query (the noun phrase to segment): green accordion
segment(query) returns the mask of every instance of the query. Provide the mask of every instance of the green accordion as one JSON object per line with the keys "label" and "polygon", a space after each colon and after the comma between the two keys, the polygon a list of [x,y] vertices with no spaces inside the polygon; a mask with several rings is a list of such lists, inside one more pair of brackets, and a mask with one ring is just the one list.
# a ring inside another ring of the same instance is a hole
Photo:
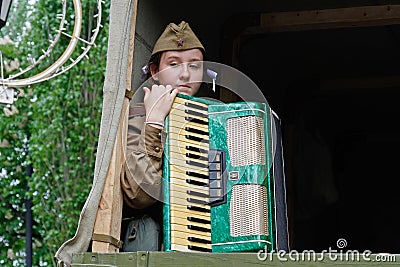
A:
{"label": "green accordion", "polygon": [[273,148],[271,108],[265,103],[253,102],[223,103],[207,99],[178,95],[166,121],[167,136],[164,150],[163,167],[163,219],[164,251],[223,252],[256,251],[263,249],[270,251],[276,250],[274,190],[273,189]]}

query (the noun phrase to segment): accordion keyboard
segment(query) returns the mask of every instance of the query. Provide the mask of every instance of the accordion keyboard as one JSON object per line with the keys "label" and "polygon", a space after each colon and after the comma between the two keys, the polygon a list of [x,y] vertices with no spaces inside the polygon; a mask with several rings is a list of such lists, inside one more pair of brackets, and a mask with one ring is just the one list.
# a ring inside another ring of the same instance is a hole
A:
{"label": "accordion keyboard", "polygon": [[168,159],[170,168],[169,183],[170,195],[169,200],[171,231],[171,249],[177,251],[196,251],[211,252],[211,225],[209,199],[209,171],[208,167],[209,161],[208,157],[209,147],[207,105],[189,100],[177,98],[171,110],[168,128],[170,154]]}

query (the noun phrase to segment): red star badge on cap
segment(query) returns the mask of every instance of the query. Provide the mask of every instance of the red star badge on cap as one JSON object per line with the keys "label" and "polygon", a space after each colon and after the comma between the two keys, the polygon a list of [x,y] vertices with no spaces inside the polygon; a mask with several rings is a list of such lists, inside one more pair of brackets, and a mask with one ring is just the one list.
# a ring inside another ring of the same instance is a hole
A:
{"label": "red star badge on cap", "polygon": [[183,46],[183,42],[184,42],[180,37],[177,41],[177,45],[180,47]]}

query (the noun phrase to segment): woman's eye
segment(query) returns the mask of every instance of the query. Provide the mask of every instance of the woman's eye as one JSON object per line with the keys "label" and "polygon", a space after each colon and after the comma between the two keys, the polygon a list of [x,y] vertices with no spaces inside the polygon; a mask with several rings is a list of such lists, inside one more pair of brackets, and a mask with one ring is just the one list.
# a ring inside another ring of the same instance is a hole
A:
{"label": "woman's eye", "polygon": [[175,62],[172,62],[168,65],[172,66],[176,66],[179,65]]}
{"label": "woman's eye", "polygon": [[197,64],[190,64],[190,68],[194,69],[198,69],[201,67]]}

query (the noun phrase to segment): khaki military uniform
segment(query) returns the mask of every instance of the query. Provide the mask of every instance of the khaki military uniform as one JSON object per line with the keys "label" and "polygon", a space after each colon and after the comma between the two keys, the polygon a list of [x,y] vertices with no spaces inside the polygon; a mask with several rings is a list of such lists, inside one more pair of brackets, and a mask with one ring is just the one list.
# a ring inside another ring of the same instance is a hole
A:
{"label": "khaki military uniform", "polygon": [[[125,171],[121,180],[121,184],[124,194],[124,199],[127,204],[133,208],[140,209],[147,207],[161,199],[162,187],[162,160],[163,150],[162,141],[164,134],[161,130],[150,125],[145,125],[145,110],[143,104],[135,104],[130,110],[130,114],[128,124],[126,159],[124,167]],[[205,49],[188,24],[183,20],[180,24],[169,23],[155,44],[152,52],[152,56],[166,51],[175,51],[192,49],[196,48],[201,50],[204,54]]]}
{"label": "khaki military uniform", "polygon": [[162,130],[145,124],[145,112],[144,105],[141,103],[130,108],[128,124],[127,144],[126,155],[126,161],[124,166],[125,172],[121,180],[121,184],[124,194],[124,201],[133,208],[140,209],[147,207],[154,203],[161,198],[162,186],[162,165],[163,145],[162,141],[164,134]]}

